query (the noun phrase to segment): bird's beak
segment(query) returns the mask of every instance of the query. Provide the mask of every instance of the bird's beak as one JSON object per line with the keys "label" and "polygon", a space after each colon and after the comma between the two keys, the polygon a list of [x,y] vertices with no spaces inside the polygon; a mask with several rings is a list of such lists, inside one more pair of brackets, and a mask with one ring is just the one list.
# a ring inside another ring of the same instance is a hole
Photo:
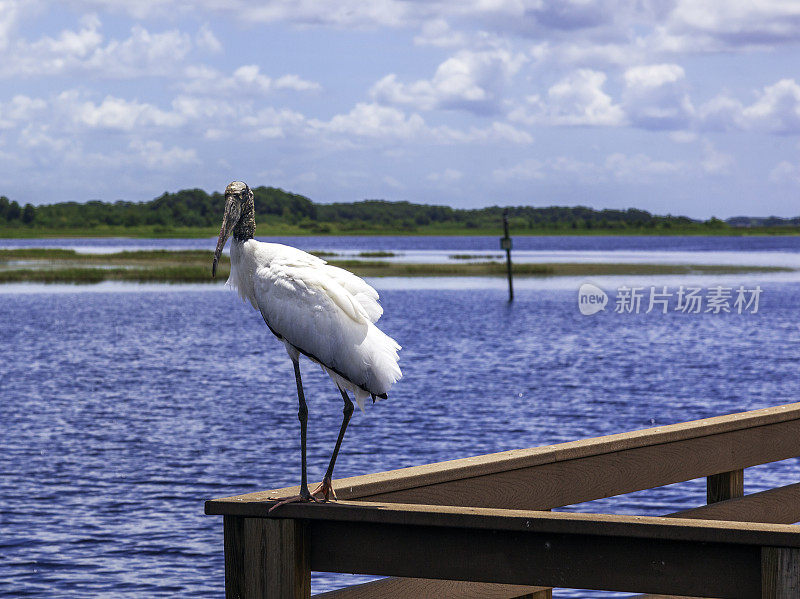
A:
{"label": "bird's beak", "polygon": [[236,211],[236,202],[231,196],[226,196],[226,204],[222,224],[215,251],[212,267],[212,278],[216,278],[216,273],[217,265],[226,242],[230,234],[236,223],[237,218]]}

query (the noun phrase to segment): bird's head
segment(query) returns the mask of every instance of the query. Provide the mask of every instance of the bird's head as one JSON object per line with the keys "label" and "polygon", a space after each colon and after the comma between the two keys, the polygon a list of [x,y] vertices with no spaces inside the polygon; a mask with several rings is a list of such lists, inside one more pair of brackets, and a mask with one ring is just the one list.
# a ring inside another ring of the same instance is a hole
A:
{"label": "bird's head", "polygon": [[[216,268],[223,249],[228,238],[234,231],[234,237],[238,239],[239,232],[243,238],[252,238],[255,229],[253,202],[254,198],[252,190],[243,182],[235,181],[229,184],[225,191],[225,206],[221,229],[215,251],[212,269],[212,277],[216,277]],[[243,223],[244,219],[248,222]]]}

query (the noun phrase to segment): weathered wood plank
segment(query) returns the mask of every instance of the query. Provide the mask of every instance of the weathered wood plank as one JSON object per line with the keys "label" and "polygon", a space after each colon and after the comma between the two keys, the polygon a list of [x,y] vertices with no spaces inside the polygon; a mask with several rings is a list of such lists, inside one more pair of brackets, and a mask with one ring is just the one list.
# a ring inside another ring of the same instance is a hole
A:
{"label": "weathered wood plank", "polygon": [[[478,578],[478,582],[491,582],[669,593],[689,596],[750,597],[759,592],[761,580],[760,544],[766,541],[800,545],[796,527],[771,525],[600,515],[457,508],[340,502],[335,505],[286,505],[273,514],[309,520],[312,550],[310,567],[317,570],[454,579]],[[243,504],[249,509],[260,508],[264,517],[270,504]],[[497,543],[505,530],[511,537],[506,545]]]}
{"label": "weathered wood plank", "polygon": [[770,523],[777,524],[791,524],[800,522],[800,483],[789,485],[699,507],[674,513],[666,517],[691,518],[731,521]]}
{"label": "weathered wood plank", "polygon": [[741,497],[744,495],[744,473],[743,468],[731,471],[712,475],[707,478],[707,503],[710,504],[734,498]]}
{"label": "weathered wood plank", "polygon": [[382,580],[356,585],[330,592],[314,595],[314,599],[552,599],[552,589],[540,587],[455,581],[408,578],[388,578]]}
{"label": "weathered wood plank", "polygon": [[[744,520],[748,519],[782,523],[797,521],[799,484],[738,499],[723,499],[741,494],[743,476],[737,476],[743,467],[800,455],[800,403],[785,406],[564,444],[452,461],[335,482],[339,496],[368,499],[364,506],[374,505],[377,498],[390,502],[404,501],[483,506],[506,506],[543,509],[709,475],[709,500],[717,503],[676,514],[684,518]],[[265,492],[207,502],[206,513],[254,515],[265,511],[257,504],[276,492]],[[750,544],[754,535],[766,535],[792,546],[782,531],[768,531],[752,527],[746,543],[739,537],[737,543]],[[628,524],[601,518],[598,522],[608,526],[601,535]],[[368,518],[352,520],[366,524],[387,524],[388,520]],[[241,548],[231,548],[232,561],[244,561]],[[693,530],[691,543],[696,543],[696,532],[710,530],[707,523]],[[592,477],[598,473],[609,483],[605,487]],[[553,522],[546,522],[544,534],[560,534],[551,530]],[[228,528],[226,521],[226,573],[228,569]],[[441,522],[434,524],[417,522],[416,526],[442,526]],[[374,493],[379,488],[394,489],[387,493]],[[475,501],[485,491],[489,499]],[[418,521],[423,509],[410,518]],[[454,523],[459,529],[464,527],[464,521]],[[671,534],[675,528],[666,537],[683,540]],[[277,493],[289,494],[292,488]],[[487,529],[485,522],[478,529]]]}
{"label": "weathered wood plank", "polygon": [[[548,509],[734,470],[800,455],[800,403],[767,409],[544,447],[493,454],[333,481],[340,499],[367,499],[371,501],[527,509]],[[296,487],[281,490],[253,493],[221,501],[260,502],[274,496],[297,494]]]}
{"label": "weathered wood plank", "polygon": [[[271,519],[288,519],[358,523],[394,524],[461,528],[471,530],[485,529],[560,534],[576,534],[609,537],[626,537],[648,539],[662,539],[700,543],[718,543],[746,545],[800,547],[800,527],[792,525],[659,517],[538,511],[350,501],[341,501],[334,503],[305,503],[287,504],[271,513],[267,512],[273,503],[248,503],[214,504],[214,508],[232,515]],[[363,551],[372,551],[372,547],[364,547]]]}
{"label": "weathered wood plank", "polygon": [[[798,483],[716,503],[671,514],[667,517],[783,524],[791,524],[800,521],[800,483]],[[425,589],[430,589],[429,597],[483,597],[501,599],[516,599],[519,595],[518,587],[507,585],[488,585],[476,583],[393,578],[351,587],[320,595],[326,599],[388,599],[392,597],[404,598],[425,597]],[[693,599],[685,597],[647,595],[637,599]],[[535,587],[521,587],[526,590]],[[541,599],[536,594],[534,599]]]}
{"label": "weathered wood plank", "polygon": [[226,595],[227,599],[306,599],[310,597],[310,554],[305,523],[299,521],[225,516],[224,521],[224,532]]}
{"label": "weathered wood plank", "polygon": [[622,538],[499,530],[315,520],[309,523],[314,541],[311,551],[311,566],[313,570],[446,579],[608,590],[743,599],[751,599],[761,592],[761,563],[759,546],[707,543],[626,537]]}
{"label": "weathered wood plank", "polygon": [[791,422],[735,431],[686,440],[551,463],[505,472],[363,497],[371,501],[527,509],[543,509],[578,503],[655,487],[800,455],[800,422]]}
{"label": "weathered wood plank", "polygon": [[796,548],[772,547],[763,547],[762,552],[762,590],[761,595],[762,599],[797,599],[800,595],[800,549]]}

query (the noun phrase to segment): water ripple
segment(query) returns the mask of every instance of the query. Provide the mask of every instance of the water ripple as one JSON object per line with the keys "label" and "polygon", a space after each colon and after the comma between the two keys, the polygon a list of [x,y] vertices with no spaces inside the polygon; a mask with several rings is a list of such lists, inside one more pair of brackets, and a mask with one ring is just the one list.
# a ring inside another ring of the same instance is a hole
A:
{"label": "water ripple", "polygon": [[[203,500],[298,483],[299,444],[291,362],[257,316],[232,294],[161,287],[137,290],[8,294],[0,305],[0,378],[0,421],[4,422],[0,486],[0,597],[127,597],[222,596],[224,586],[221,520],[203,515]],[[800,397],[798,381],[800,284],[776,282],[764,289],[765,305],[757,315],[580,315],[575,304],[575,288],[521,288],[513,305],[505,303],[505,289],[384,289],[382,327],[403,345],[402,361],[405,377],[389,398],[355,415],[337,465],[337,476],[347,476],[515,448],[549,444],[790,402]],[[310,412],[308,448],[311,480],[322,476],[338,430],[341,409],[337,391],[317,368],[303,365]],[[688,482],[566,509],[660,515],[704,502],[704,481]],[[749,469],[746,482],[748,492],[799,480],[796,459]],[[315,592],[363,579],[340,575],[313,575]],[[598,594],[558,591],[559,596],[602,596]]]}

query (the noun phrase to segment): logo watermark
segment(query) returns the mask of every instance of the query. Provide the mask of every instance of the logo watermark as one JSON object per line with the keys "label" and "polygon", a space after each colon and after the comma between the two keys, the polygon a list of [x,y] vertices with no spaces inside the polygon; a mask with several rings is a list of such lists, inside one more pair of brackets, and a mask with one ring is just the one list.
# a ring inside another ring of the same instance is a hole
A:
{"label": "logo watermark", "polygon": [[578,296],[578,305],[580,312],[584,315],[593,315],[600,311],[604,310],[608,302],[608,295],[600,288],[590,283],[585,283],[580,286]]}
{"label": "logo watermark", "polygon": [[[757,314],[759,309],[759,302],[763,289],[758,285],[749,289],[742,285],[737,288],[719,285],[706,288],[681,285],[677,288],[665,286],[631,287],[623,285],[617,288],[613,303],[613,312],[620,314],[633,314],[657,312],[665,314],[672,311],[689,314],[709,313],[714,314],[728,313],[743,314]],[[609,301],[608,293],[590,283],[583,283],[578,291],[578,308],[582,315],[592,315],[604,310]]]}

